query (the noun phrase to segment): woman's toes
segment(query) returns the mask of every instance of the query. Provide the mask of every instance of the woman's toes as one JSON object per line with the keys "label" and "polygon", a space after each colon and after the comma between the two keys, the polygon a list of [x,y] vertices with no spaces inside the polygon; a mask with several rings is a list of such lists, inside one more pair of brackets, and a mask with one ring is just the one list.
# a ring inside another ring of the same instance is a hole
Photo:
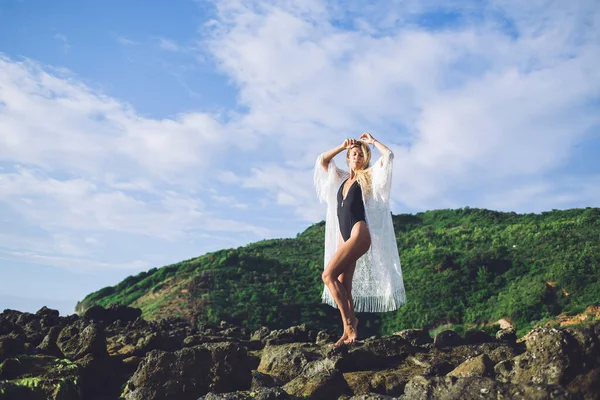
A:
{"label": "woman's toes", "polygon": [[335,344],[330,344],[331,347],[338,347],[343,344],[344,344],[348,337],[345,333]]}

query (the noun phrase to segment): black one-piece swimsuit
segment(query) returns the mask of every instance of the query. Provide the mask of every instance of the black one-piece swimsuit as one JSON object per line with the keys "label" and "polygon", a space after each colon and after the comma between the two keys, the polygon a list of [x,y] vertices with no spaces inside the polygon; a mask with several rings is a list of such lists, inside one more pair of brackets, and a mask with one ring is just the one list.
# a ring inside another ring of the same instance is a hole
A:
{"label": "black one-piece swimsuit", "polygon": [[343,182],[338,191],[337,198],[337,214],[339,222],[340,231],[344,241],[347,241],[350,237],[354,224],[360,221],[365,221],[365,214],[364,205],[362,197],[362,189],[356,180],[349,189],[345,199],[343,197],[343,188],[346,181]]}

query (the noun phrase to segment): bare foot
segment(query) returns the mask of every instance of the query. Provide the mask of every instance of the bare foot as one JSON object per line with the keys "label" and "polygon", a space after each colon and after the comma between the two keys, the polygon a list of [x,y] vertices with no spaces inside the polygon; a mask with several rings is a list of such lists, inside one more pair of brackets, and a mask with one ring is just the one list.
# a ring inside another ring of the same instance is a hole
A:
{"label": "bare foot", "polygon": [[347,328],[345,331],[344,336],[347,336],[346,340],[344,340],[345,345],[346,344],[354,343],[357,339],[357,334],[358,318],[354,317],[347,326]]}
{"label": "bare foot", "polygon": [[346,330],[345,329],[343,336],[334,344],[329,344],[330,347],[336,348],[342,345],[343,344],[345,344],[348,337]]}

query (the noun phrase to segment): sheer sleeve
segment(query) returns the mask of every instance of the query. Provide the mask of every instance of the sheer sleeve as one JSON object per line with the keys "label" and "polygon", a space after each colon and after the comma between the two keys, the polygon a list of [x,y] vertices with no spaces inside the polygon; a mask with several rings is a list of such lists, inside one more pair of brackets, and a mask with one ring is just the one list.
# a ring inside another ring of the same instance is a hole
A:
{"label": "sheer sleeve", "polygon": [[314,169],[314,183],[318,198],[321,203],[329,200],[331,194],[335,192],[347,176],[348,173],[338,168],[337,167],[333,159],[330,160],[327,171],[322,167],[321,162],[323,158],[323,154],[320,154],[316,161]]}
{"label": "sheer sleeve", "polygon": [[372,168],[372,177],[373,193],[377,200],[387,204],[389,200],[391,188],[392,177],[393,161],[394,155],[391,150],[389,150],[379,158]]}

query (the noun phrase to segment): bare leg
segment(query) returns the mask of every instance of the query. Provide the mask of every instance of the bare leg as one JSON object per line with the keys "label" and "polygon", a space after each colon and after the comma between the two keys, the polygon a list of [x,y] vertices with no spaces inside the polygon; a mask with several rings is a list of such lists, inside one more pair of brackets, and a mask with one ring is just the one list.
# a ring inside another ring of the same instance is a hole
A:
{"label": "bare leg", "polygon": [[354,273],[356,266],[356,262],[354,262],[340,275],[338,279],[346,289],[349,309],[350,310],[349,317],[346,321],[343,321],[344,327],[344,333],[343,337],[346,338],[342,341],[347,344],[354,342],[357,338],[357,332],[358,320],[355,315],[352,294],[352,281]]}
{"label": "bare leg", "polygon": [[[354,317],[354,311],[351,296],[348,299],[348,291],[337,278],[347,269],[355,265],[356,260],[366,252],[370,246],[370,235],[365,222],[362,221],[355,224],[352,230],[351,237],[338,248],[322,275],[323,281],[329,290],[340,311],[342,319],[344,322],[344,336],[335,345],[339,345],[348,339],[351,330]],[[356,335],[355,330],[353,336],[355,341]]]}

